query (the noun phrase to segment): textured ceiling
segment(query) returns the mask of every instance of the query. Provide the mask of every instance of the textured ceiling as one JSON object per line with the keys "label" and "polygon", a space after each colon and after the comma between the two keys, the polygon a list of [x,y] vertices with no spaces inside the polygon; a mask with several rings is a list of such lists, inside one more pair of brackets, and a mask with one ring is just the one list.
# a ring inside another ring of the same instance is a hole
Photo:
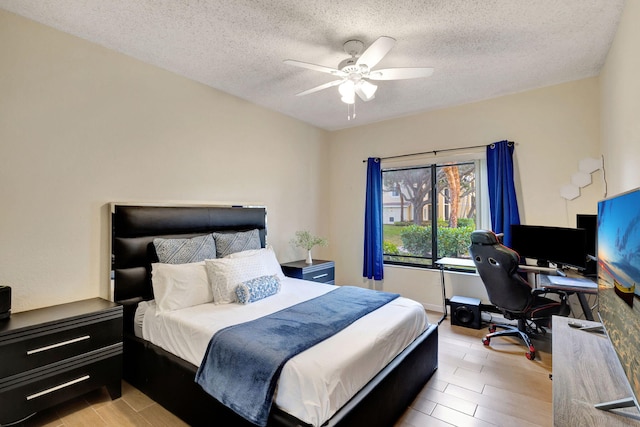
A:
{"label": "textured ceiling", "polygon": [[[197,81],[265,107],[328,130],[346,128],[598,75],[614,36],[625,0],[391,0],[330,1],[322,0],[0,0],[2,8]],[[341,102],[336,87],[300,97],[294,94],[335,79],[330,75],[285,64],[282,60],[293,59],[334,68],[347,56],[342,47],[346,40],[359,39],[367,46],[382,35],[395,38],[397,42],[376,68],[405,67],[434,67],[434,76],[420,80],[379,81],[375,99],[366,103],[356,100],[356,119],[347,121],[347,105]]]}

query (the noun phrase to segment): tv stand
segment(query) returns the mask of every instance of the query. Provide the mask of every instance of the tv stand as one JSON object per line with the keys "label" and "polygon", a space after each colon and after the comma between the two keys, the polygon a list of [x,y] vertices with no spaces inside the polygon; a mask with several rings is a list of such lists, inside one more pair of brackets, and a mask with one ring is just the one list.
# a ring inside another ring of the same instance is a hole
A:
{"label": "tv stand", "polygon": [[608,411],[616,409],[633,407],[636,405],[635,400],[631,397],[621,399],[613,401],[606,402],[594,405],[597,409]]}
{"label": "tv stand", "polygon": [[570,320],[568,323],[569,326],[576,329],[587,332],[598,333],[603,334],[606,332],[605,331],[604,327],[600,324],[592,325]]}
{"label": "tv stand", "polygon": [[[575,323],[577,319],[553,316],[552,337],[553,365],[553,426],[637,426],[640,415],[635,406],[633,399],[629,399],[632,393],[621,365],[606,334],[588,333],[578,328],[569,326],[570,322]],[[581,325],[587,327],[597,327],[600,323],[580,320]]]}

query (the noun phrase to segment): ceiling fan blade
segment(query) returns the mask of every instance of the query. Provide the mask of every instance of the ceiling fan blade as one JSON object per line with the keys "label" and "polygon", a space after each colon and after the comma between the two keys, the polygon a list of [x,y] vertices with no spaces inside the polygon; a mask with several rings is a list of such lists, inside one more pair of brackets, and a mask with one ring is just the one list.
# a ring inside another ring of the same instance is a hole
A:
{"label": "ceiling fan blade", "polygon": [[309,94],[328,88],[339,85],[344,81],[342,80],[336,80],[326,83],[296,94],[296,96],[303,96]]}
{"label": "ceiling fan blade", "polygon": [[380,37],[365,50],[357,60],[356,65],[367,65],[371,69],[392,49],[396,41],[396,40],[390,37],[384,36]]}
{"label": "ceiling fan blade", "polygon": [[428,77],[432,75],[435,70],[432,68],[390,68],[386,69],[382,69],[369,72],[371,73],[366,77],[372,80],[396,80],[420,78]]}
{"label": "ceiling fan blade", "polygon": [[315,64],[308,63],[300,61],[292,60],[288,59],[283,61],[285,63],[291,65],[316,71],[318,71],[330,74],[337,76],[342,77],[346,76],[346,74],[340,70]]}

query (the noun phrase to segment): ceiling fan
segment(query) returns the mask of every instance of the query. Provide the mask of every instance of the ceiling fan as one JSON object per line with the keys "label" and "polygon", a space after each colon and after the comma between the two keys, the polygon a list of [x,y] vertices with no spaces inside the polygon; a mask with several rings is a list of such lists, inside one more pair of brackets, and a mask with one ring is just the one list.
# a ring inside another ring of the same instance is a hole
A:
{"label": "ceiling fan", "polygon": [[372,100],[378,87],[368,81],[410,79],[428,77],[433,74],[433,68],[392,68],[372,70],[392,48],[397,40],[382,35],[363,52],[364,44],[358,40],[350,40],[344,43],[344,51],[352,57],[341,61],[337,68],[333,68],[289,59],[284,61],[288,64],[330,74],[339,78],[335,80],[301,92],[295,95],[301,96],[309,94],[338,85],[342,101],[348,104],[355,104],[355,95],[366,102]]}

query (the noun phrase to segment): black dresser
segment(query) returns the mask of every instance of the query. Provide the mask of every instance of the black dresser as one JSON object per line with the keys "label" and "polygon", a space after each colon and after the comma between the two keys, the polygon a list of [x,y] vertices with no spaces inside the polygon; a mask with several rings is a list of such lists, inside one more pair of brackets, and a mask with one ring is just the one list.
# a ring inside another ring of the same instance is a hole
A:
{"label": "black dresser", "polygon": [[12,314],[10,318],[0,321],[0,426],[24,419],[41,410],[101,387],[106,386],[111,398],[121,397],[122,357],[122,306],[100,298],[85,300]]}
{"label": "black dresser", "polygon": [[305,260],[296,261],[282,264],[281,265],[284,274],[289,277],[330,284],[335,284],[335,265],[334,261],[318,260],[313,259],[313,264],[306,264]]}

